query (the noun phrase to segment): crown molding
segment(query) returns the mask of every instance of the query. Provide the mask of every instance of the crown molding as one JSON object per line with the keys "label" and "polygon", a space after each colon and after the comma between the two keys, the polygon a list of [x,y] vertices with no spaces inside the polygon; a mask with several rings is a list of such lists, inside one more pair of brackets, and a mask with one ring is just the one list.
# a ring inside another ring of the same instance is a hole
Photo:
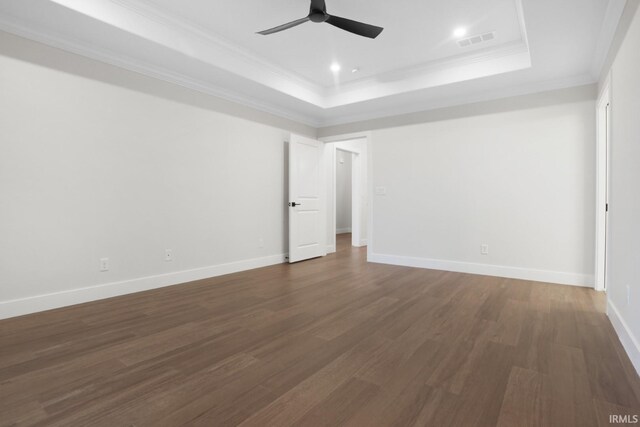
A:
{"label": "crown molding", "polygon": [[338,119],[325,120],[321,124],[319,131],[321,135],[330,127],[352,125],[357,130],[371,130],[370,121],[386,119],[402,122],[404,117],[418,113],[465,105],[492,101],[514,97],[596,84],[597,80],[589,74],[582,74],[566,78],[556,79],[539,82],[533,82],[501,89],[488,91],[468,96],[449,97],[417,103],[401,108],[390,107],[369,113],[343,116]]}
{"label": "crown molding", "polygon": [[213,85],[208,82],[203,82],[127,56],[104,49],[99,50],[79,40],[50,33],[43,33],[16,22],[16,20],[9,21],[0,15],[0,30],[31,40],[98,61],[167,82],[219,98],[260,111],[313,127],[317,127],[321,124],[317,119],[288,110],[275,107],[273,105],[257,101],[256,99],[243,96],[222,87]]}
{"label": "crown molding", "polygon": [[[268,61],[191,22],[176,18],[158,8],[148,0],[50,0],[62,6],[84,10],[94,8],[92,13],[77,12],[101,20],[99,14],[115,10],[119,12],[118,18],[133,18],[124,29],[119,22],[103,22],[174,51],[198,59],[203,65],[225,70],[235,75],[255,82],[283,94],[318,107],[317,113],[304,114],[270,101],[240,94],[232,88],[191,77],[109,49],[95,47],[77,38],[29,26],[26,18],[17,19],[11,16],[0,16],[0,29],[33,40],[61,49],[223,99],[257,110],[316,128],[333,126],[488,100],[593,83],[595,70],[602,68],[620,17],[620,4],[627,0],[610,0],[603,26],[600,32],[598,46],[590,76],[583,75],[554,81],[535,82],[468,95],[434,99],[429,97],[418,103],[405,104],[400,108],[389,106],[366,113],[337,115],[337,107],[413,92],[530,67],[531,61],[522,1],[515,0],[521,33],[521,40],[484,49],[470,54],[446,58],[351,82],[337,88],[327,88],[313,83]],[[139,34],[142,30],[130,27],[140,22],[149,24],[151,38]],[[249,76],[234,72],[233,67],[249,68],[253,74]],[[213,58],[212,52],[223,52],[225,57]],[[257,74],[262,75],[262,80],[253,78]],[[204,59],[198,55],[203,52],[207,55]],[[356,108],[344,110],[354,112]],[[179,40],[171,39],[175,35]]]}
{"label": "crown molding", "polygon": [[365,79],[334,89],[328,99],[328,104],[331,108],[424,89],[516,71],[531,67],[531,59],[528,47],[521,40],[497,47],[475,52],[474,54],[454,57],[376,76],[372,78]]}
{"label": "crown molding", "polygon": [[[338,87],[329,88],[327,96],[335,98],[348,92],[362,91],[376,86],[383,82],[390,84],[403,80],[416,80],[424,77],[429,74],[446,73],[457,67],[463,68],[486,62],[503,59],[509,56],[514,56],[514,63],[520,61],[520,65],[512,67],[504,72],[513,71],[531,66],[529,50],[529,45],[522,0],[514,0],[520,32],[520,39],[484,49],[468,54],[464,54],[443,58],[412,66],[394,70],[374,76],[353,81],[345,85]],[[387,94],[374,97],[362,98],[341,103],[333,100],[331,107],[339,106],[409,91],[424,89],[433,86],[424,84],[414,84],[413,87],[398,91],[389,90]],[[527,55],[524,64],[518,56]],[[482,75],[478,75],[473,78],[485,77]]]}
{"label": "crown molding", "polygon": [[288,80],[307,87],[308,90],[313,92],[322,93],[323,87],[314,83],[298,74],[278,66],[269,60],[241,47],[218,34],[214,34],[211,30],[206,29],[183,17],[177,19],[165,11],[155,5],[153,5],[147,0],[108,0],[148,19],[151,19],[168,28],[178,28],[186,33],[197,35],[199,37],[206,40],[213,45],[220,46],[238,56],[244,58],[250,64],[259,66]]}
{"label": "crown molding", "polygon": [[609,51],[615,37],[618,26],[627,2],[627,0],[609,0],[602,27],[601,27],[591,68],[591,73],[594,78],[598,79],[601,74]]}
{"label": "crown molding", "polygon": [[266,65],[264,61],[257,60],[255,56],[249,56],[239,49],[177,19],[169,17],[140,6],[135,0],[94,0],[90,2],[83,0],[49,0],[54,3],[104,23],[118,29],[198,60],[203,63],[226,71],[255,82],[316,106],[323,107],[323,94],[321,86],[312,85],[273,66]]}
{"label": "crown molding", "polygon": [[[338,88],[330,88],[315,84],[260,57],[185,19],[172,16],[146,0],[96,0],[89,2],[82,0],[50,0],[55,3],[157,44],[192,57],[204,63],[232,73],[325,110],[346,105],[413,91],[531,67],[527,44],[521,40],[519,44],[500,45],[492,49],[397,70],[383,77],[398,76],[394,81],[380,81],[380,77],[346,84]],[[513,0],[516,6],[522,37],[526,37],[520,0]],[[452,72],[454,67],[460,67],[456,72]]]}
{"label": "crown molding", "polygon": [[470,54],[463,54],[452,57],[444,58],[379,74],[372,77],[367,77],[355,80],[347,84],[335,87],[329,89],[329,95],[334,95],[345,90],[363,88],[384,80],[388,82],[406,79],[416,75],[421,75],[444,69],[448,69],[453,67],[464,66],[492,60],[527,52],[528,50],[527,46],[521,41],[514,41],[505,44],[476,51]]}
{"label": "crown molding", "polygon": [[[366,85],[373,86],[380,81],[393,80],[393,75],[405,79],[458,66],[464,66],[528,52],[529,47],[524,14],[521,0],[514,0],[520,32],[521,40],[499,45],[494,47],[452,57],[448,57],[394,70],[369,78],[353,81],[339,87],[318,85],[298,74],[285,69],[262,57],[203,27],[183,17],[177,19],[165,10],[147,0],[106,0],[129,10],[141,16],[154,21],[169,29],[178,28],[186,34],[192,34],[208,41],[213,45],[220,46],[244,58],[253,65],[258,65],[293,82],[307,87],[309,91],[315,92],[322,97],[332,97],[336,91],[346,91]],[[59,4],[70,2],[76,3],[84,0],[51,0]],[[331,108],[338,105],[316,105],[326,109]]]}
{"label": "crown molding", "polygon": [[530,48],[529,42],[526,22],[523,4],[522,1],[524,0],[515,0],[515,4],[517,12],[520,30],[521,32],[521,40],[528,49]]}
{"label": "crown molding", "polygon": [[498,91],[471,96],[462,96],[415,104],[400,109],[393,107],[370,113],[345,115],[335,119],[320,119],[304,115],[257,101],[253,98],[244,97],[226,89],[180,75],[104,49],[98,50],[78,40],[71,40],[67,37],[43,33],[19,24],[14,20],[10,22],[0,15],[0,30],[79,55],[155,78],[248,107],[316,128],[323,128],[361,122],[394,116],[399,116],[424,111],[498,99],[527,94],[590,84],[598,81],[590,75],[582,75],[564,79],[531,83]]}

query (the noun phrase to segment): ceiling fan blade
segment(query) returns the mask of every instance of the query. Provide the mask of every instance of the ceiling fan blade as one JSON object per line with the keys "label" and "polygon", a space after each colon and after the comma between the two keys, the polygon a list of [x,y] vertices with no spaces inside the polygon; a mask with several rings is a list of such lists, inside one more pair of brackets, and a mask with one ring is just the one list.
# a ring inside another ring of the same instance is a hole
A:
{"label": "ceiling fan blade", "polygon": [[266,30],[258,32],[257,34],[266,35],[267,35],[279,32],[299,25],[309,21],[309,17],[305,17],[288,23]]}
{"label": "ceiling fan blade", "polygon": [[358,35],[374,39],[383,31],[383,28],[355,21],[340,17],[334,16],[330,16],[325,22],[339,28]]}
{"label": "ceiling fan blade", "polygon": [[319,10],[325,12],[326,12],[326,7],[325,0],[311,0],[311,10]]}

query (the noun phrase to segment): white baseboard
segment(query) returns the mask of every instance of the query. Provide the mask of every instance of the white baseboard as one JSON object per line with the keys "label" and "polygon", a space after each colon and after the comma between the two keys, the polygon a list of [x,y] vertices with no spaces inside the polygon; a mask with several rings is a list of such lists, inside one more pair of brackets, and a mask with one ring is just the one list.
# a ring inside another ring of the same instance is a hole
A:
{"label": "white baseboard", "polygon": [[4,301],[0,301],[0,319],[8,318],[48,310],[88,302],[148,290],[199,280],[277,264],[285,262],[285,253],[271,256],[176,272],[81,288],[19,299]]}
{"label": "white baseboard", "polygon": [[336,229],[336,234],[343,234],[350,233],[352,232],[352,228],[350,227],[348,228],[346,228]]}
{"label": "white baseboard", "polygon": [[336,246],[334,245],[327,245],[327,254],[335,253],[336,251]]}
{"label": "white baseboard", "polygon": [[640,374],[640,341],[635,337],[611,300],[607,300],[607,314],[620,340],[630,359],[639,376]]}
{"label": "white baseboard", "polygon": [[373,253],[368,255],[369,262],[439,270],[484,275],[527,280],[585,287],[594,287],[594,276],[582,274],[551,271],[530,269],[515,267],[453,261],[391,255],[375,254]]}

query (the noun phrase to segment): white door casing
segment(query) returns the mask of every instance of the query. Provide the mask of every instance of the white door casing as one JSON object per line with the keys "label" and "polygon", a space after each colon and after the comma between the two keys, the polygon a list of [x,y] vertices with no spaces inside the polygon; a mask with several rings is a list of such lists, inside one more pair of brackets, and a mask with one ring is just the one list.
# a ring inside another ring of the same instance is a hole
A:
{"label": "white door casing", "polygon": [[336,196],[337,192],[336,183],[336,153],[338,149],[353,154],[352,184],[352,246],[357,247],[367,246],[369,235],[368,225],[370,221],[369,214],[369,188],[368,184],[370,173],[367,166],[369,164],[367,147],[369,136],[365,134],[347,139],[325,140],[325,162],[327,166],[327,214],[327,252],[336,252]]}
{"label": "white door casing", "polygon": [[289,262],[291,263],[326,255],[326,245],[325,241],[326,229],[326,209],[323,154],[324,150],[324,144],[315,140],[292,134],[289,144]]}
{"label": "white door casing", "polygon": [[606,291],[607,243],[607,235],[609,202],[608,198],[609,164],[609,148],[611,132],[611,96],[610,79],[608,76],[602,92],[597,103],[597,163],[596,167],[597,173],[596,225],[596,250],[595,281],[595,289],[599,291]]}

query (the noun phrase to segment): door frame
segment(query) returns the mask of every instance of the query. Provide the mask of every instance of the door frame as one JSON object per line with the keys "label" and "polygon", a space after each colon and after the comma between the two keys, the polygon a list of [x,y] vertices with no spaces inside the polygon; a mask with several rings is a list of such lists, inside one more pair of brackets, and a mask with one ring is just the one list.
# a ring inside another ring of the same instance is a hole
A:
{"label": "door frame", "polygon": [[596,154],[596,221],[595,290],[600,291],[607,291],[607,269],[608,221],[609,195],[610,165],[611,128],[612,120],[611,76],[609,74],[604,83],[596,104],[597,131]]}
{"label": "door frame", "polygon": [[353,239],[355,235],[361,235],[360,230],[361,226],[360,221],[360,216],[356,214],[360,212],[360,193],[353,191],[359,187],[359,182],[356,181],[358,177],[354,168],[356,162],[359,158],[360,154],[354,150],[336,146],[335,147],[336,158],[334,160],[334,185],[333,198],[335,215],[334,216],[335,234],[338,234],[337,218],[338,204],[337,198],[338,194],[337,184],[337,162],[339,154],[338,153],[339,151],[350,156],[351,168],[351,224],[352,246],[362,246]]}
{"label": "door frame", "polygon": [[[318,138],[325,143],[325,153],[327,177],[327,210],[328,214],[327,223],[327,253],[336,252],[336,152],[338,144],[350,141],[360,141],[366,145],[365,153],[355,147],[341,146],[341,150],[351,152],[353,156],[352,173],[352,245],[358,247],[367,246],[367,251],[369,255],[372,242],[372,191],[371,132],[361,132],[327,137]],[[362,233],[362,228],[366,223],[366,233]],[[364,175],[366,183],[362,183]]]}

